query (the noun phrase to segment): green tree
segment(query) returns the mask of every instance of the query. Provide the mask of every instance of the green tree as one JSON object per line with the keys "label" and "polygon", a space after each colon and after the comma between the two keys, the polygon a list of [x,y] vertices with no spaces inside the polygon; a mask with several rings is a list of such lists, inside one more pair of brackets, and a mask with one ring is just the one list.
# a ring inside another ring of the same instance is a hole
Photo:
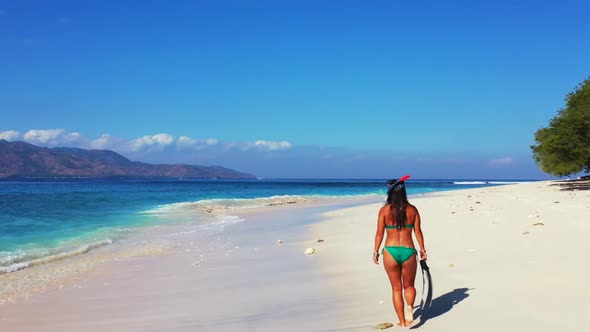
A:
{"label": "green tree", "polygon": [[570,175],[581,171],[590,172],[590,77],[580,84],[575,90],[566,96],[566,105],[550,122],[548,127],[539,129],[535,134],[536,144],[531,146],[533,153],[533,158],[544,172],[559,176]]}

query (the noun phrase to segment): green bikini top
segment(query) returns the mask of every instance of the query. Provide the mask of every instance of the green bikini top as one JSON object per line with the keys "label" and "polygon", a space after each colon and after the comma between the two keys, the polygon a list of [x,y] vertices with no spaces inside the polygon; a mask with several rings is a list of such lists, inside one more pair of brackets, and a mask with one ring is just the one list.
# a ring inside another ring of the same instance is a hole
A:
{"label": "green bikini top", "polygon": [[[396,225],[385,225],[385,228],[388,229],[394,229],[399,227]],[[414,226],[414,224],[407,224],[403,225],[403,228],[413,228]]]}

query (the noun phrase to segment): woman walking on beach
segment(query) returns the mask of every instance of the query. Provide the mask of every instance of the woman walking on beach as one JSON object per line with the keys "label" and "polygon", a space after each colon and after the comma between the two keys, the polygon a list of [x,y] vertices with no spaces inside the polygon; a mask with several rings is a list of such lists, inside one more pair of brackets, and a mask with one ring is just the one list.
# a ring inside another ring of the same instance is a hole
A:
{"label": "woman walking on beach", "polygon": [[374,247],[373,259],[375,264],[379,264],[379,249],[383,240],[384,233],[387,232],[383,254],[384,267],[391,284],[393,295],[393,304],[399,320],[398,326],[407,326],[413,323],[413,307],[416,295],[414,284],[417,268],[416,250],[412,238],[412,229],[414,231],[416,238],[421,249],[420,253],[421,259],[427,259],[423,235],[421,229],[421,222],[418,210],[408,202],[404,182],[409,176],[396,180],[389,180],[388,185],[388,195],[386,203],[379,211],[378,221]]}

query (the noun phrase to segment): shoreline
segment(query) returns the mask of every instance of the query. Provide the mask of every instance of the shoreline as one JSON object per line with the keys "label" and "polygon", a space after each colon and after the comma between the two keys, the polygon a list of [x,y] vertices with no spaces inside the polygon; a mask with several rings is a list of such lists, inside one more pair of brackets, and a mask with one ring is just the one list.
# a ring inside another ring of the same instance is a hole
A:
{"label": "shoreline", "polygon": [[[313,330],[319,318],[327,321],[335,312],[323,309],[332,298],[324,288],[324,282],[315,258],[302,254],[306,247],[313,245],[317,239],[308,239],[305,225],[321,221],[317,217],[319,212],[341,207],[360,204],[360,201],[316,206],[291,206],[263,211],[246,211],[240,214],[247,221],[235,224],[206,243],[197,243],[193,233],[188,236],[176,238],[170,250],[160,257],[150,256],[123,259],[105,264],[87,273],[68,287],[48,289],[29,298],[0,306],[0,328],[5,326],[12,331],[99,331],[107,323],[109,331],[150,330],[164,330],[182,331],[198,327],[205,330],[218,329],[226,331],[243,330],[246,323],[254,318],[257,331],[274,331],[277,325],[298,326],[304,330]],[[289,315],[293,310],[317,318],[303,323],[298,315]],[[154,320],[152,316],[160,317],[148,327],[145,323]],[[284,288],[285,281],[290,280],[290,288]],[[325,301],[316,301],[318,296]],[[299,283],[294,280],[306,280]]]}
{"label": "shoreline", "polygon": [[[330,202],[351,199],[370,199],[382,196],[374,192],[368,193],[334,195],[326,193],[322,194],[283,194],[246,198],[204,198],[194,201],[190,200],[170,201],[169,197],[160,205],[153,205],[144,209],[115,211],[114,215],[121,212],[118,223],[111,219],[90,232],[72,233],[65,236],[52,236],[27,239],[24,244],[17,241],[12,246],[4,246],[0,252],[0,274],[10,273],[36,265],[86,253],[100,247],[116,242],[144,229],[161,224],[193,222],[196,218],[206,220],[221,212],[230,211],[234,208],[253,208],[277,206],[323,202]],[[430,183],[433,187],[429,190],[443,191],[457,189],[452,187],[442,188],[437,185],[457,184],[461,186],[494,184],[515,183],[514,181],[461,181],[455,182],[443,180],[426,180],[418,183]],[[10,228],[13,220],[5,220]],[[55,206],[59,206],[62,202],[54,202]],[[60,225],[60,220],[53,220],[56,224]],[[47,225],[49,221],[44,221],[43,226]],[[355,180],[346,180],[353,184]],[[373,184],[375,180],[366,180]],[[19,246],[22,250],[13,250]],[[53,233],[60,234],[59,229]],[[10,232],[7,238],[10,242]],[[16,193],[20,191],[15,187]],[[164,216],[170,212],[169,217]]]}
{"label": "shoreline", "polygon": [[[61,288],[52,288],[12,303],[0,303],[0,327],[6,327],[11,331],[128,331],[245,330],[268,331],[370,331],[381,322],[397,322],[390,302],[389,285],[382,267],[372,264],[371,256],[377,211],[382,202],[356,202],[313,205],[297,204],[257,209],[245,209],[235,214],[246,219],[207,239],[199,239],[194,232],[173,238],[161,253],[126,257],[100,265]],[[578,317],[581,310],[556,310],[566,323],[552,317],[545,299],[539,296],[546,290],[561,286],[560,273],[567,275],[565,299],[579,309],[590,291],[577,276],[586,274],[586,269],[573,257],[567,255],[577,246],[587,246],[584,236],[589,235],[590,191],[561,191],[549,181],[419,194],[409,198],[421,212],[434,285],[434,297],[431,315],[414,326],[429,332],[449,329],[495,331],[500,318],[518,329],[578,331],[587,321]],[[520,299],[522,305],[507,311],[505,302]],[[308,256],[303,253],[309,246],[317,249],[316,254]],[[416,283],[419,298],[422,277],[418,271]],[[516,276],[508,276],[504,271],[515,271]],[[560,299],[549,297],[553,304]]]}
{"label": "shoreline", "polygon": [[[153,228],[162,227],[178,228],[187,227],[205,227],[209,225],[230,224],[240,217],[232,215],[256,211],[263,212],[270,208],[279,208],[289,206],[312,206],[330,204],[338,204],[342,202],[370,200],[379,196],[374,194],[327,196],[284,195],[250,198],[214,199],[204,199],[200,200],[157,205],[150,209],[138,211],[135,215],[144,215],[153,219],[131,225],[110,226],[111,231],[99,237],[93,237],[90,242],[86,241],[80,241],[80,237],[60,239],[57,240],[64,243],[60,247],[42,247],[29,249],[45,251],[45,254],[32,252],[20,255],[30,255],[30,259],[22,260],[8,257],[8,264],[0,264],[0,275],[19,271],[28,268],[88,253],[96,249],[137,237]],[[82,234],[81,237],[85,237],[89,234]],[[186,221],[187,217],[192,220]],[[76,241],[80,243],[72,244]]]}
{"label": "shoreline", "polygon": [[[227,208],[212,206],[206,217],[211,220],[205,224],[183,223],[164,223],[142,227],[137,227],[132,233],[115,241],[109,238],[100,242],[108,242],[108,244],[99,246],[88,245],[66,252],[61,253],[11,265],[7,268],[20,267],[5,273],[0,273],[0,304],[14,301],[20,298],[25,299],[45,290],[63,286],[73,280],[83,279],[85,274],[102,265],[121,260],[157,256],[165,256],[175,247],[174,241],[186,234],[195,234],[200,241],[208,241],[205,237],[224,232],[224,229],[242,221],[241,215],[256,215],[270,213],[278,209],[311,208],[326,206],[338,206],[348,204],[355,204],[374,199],[364,195],[357,197],[322,197],[318,199],[298,199],[286,197],[263,197],[255,200],[269,201],[268,205],[256,207]],[[199,202],[186,202],[179,205],[199,205]],[[217,218],[225,219],[221,224],[211,221]]]}

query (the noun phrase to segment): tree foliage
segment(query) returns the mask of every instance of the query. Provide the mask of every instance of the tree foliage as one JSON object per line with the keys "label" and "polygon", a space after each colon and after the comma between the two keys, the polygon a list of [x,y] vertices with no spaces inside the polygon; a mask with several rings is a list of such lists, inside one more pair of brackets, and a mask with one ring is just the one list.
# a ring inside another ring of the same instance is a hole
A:
{"label": "tree foliage", "polygon": [[575,90],[566,96],[566,104],[550,122],[548,127],[539,129],[535,134],[536,144],[531,146],[533,153],[533,158],[544,172],[559,176],[570,175],[581,171],[590,172],[590,77],[580,84]]}

